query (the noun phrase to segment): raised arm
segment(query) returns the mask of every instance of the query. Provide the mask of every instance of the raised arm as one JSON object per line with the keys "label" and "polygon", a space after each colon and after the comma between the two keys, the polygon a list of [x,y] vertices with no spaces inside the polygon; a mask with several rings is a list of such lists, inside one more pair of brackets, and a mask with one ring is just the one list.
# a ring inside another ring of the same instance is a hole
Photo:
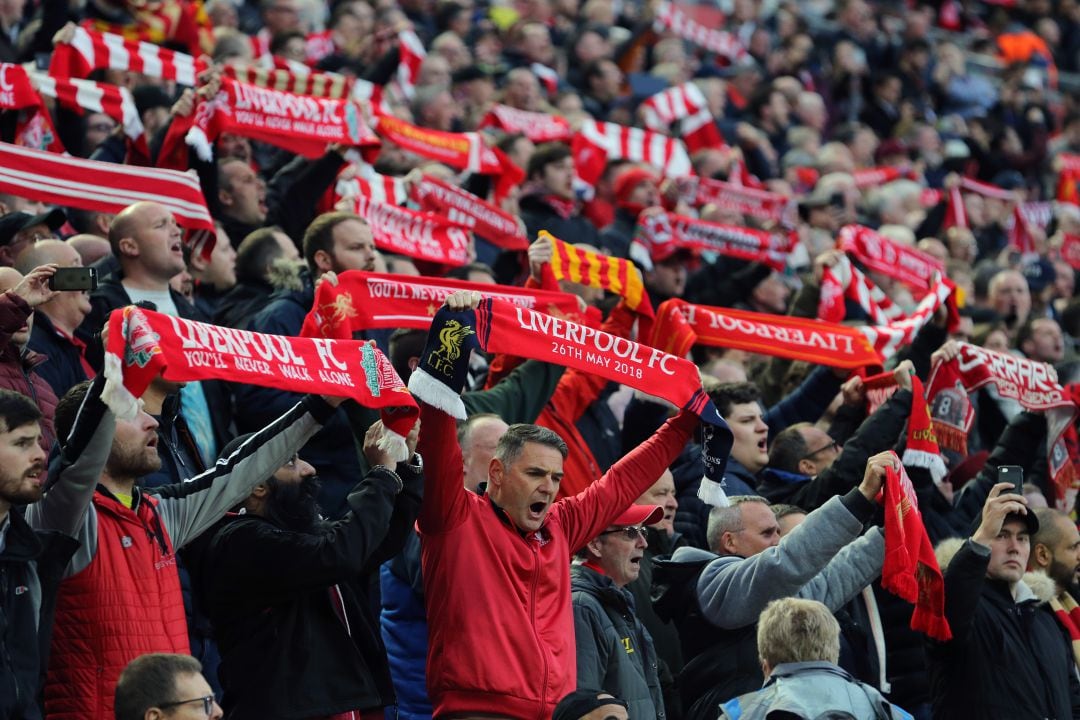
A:
{"label": "raised arm", "polygon": [[220,460],[192,481],[203,483],[210,477],[210,485],[203,490],[180,497],[162,497],[157,510],[175,548],[179,549],[210,527],[230,509],[247,497],[256,484],[264,481],[293,456],[333,413],[336,405],[310,394],[286,413],[245,442],[231,456]]}

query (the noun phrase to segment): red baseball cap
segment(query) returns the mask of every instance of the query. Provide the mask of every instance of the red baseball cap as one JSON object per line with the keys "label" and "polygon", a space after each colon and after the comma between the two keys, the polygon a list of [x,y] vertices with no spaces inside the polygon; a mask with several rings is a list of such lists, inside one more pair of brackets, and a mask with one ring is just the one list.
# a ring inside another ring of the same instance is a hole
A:
{"label": "red baseball cap", "polygon": [[657,505],[631,505],[610,524],[614,526],[648,526],[653,525],[661,521],[664,515],[664,511],[662,507]]}

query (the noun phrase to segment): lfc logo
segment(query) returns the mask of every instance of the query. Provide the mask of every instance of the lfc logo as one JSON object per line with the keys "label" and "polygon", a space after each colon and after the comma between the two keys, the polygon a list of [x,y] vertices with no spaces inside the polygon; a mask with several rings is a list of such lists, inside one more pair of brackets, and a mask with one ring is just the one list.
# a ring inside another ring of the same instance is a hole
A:
{"label": "lfc logo", "polygon": [[466,337],[476,334],[472,328],[455,320],[450,320],[439,332],[438,337],[441,346],[433,351],[429,358],[429,362],[431,366],[447,377],[453,377],[453,363],[460,357],[462,345]]}
{"label": "lfc logo", "polygon": [[341,324],[357,316],[350,293],[343,292],[331,302],[319,306],[317,314],[321,321],[320,325],[323,332],[324,337],[335,333]]}
{"label": "lfc logo", "polygon": [[142,311],[133,307],[127,307],[124,314],[123,335],[127,340],[125,354],[125,365],[134,365],[144,369],[150,362],[154,355],[161,354],[162,351],[159,344],[160,336],[154,332]]}

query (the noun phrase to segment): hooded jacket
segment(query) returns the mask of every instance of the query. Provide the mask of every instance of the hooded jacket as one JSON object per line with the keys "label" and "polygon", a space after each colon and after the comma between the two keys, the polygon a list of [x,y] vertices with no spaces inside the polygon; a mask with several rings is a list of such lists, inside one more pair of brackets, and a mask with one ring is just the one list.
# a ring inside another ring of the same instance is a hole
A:
{"label": "hooded jacket", "polygon": [[583,565],[575,564],[571,569],[571,584],[576,644],[577,684],[579,688],[597,688],[627,702],[630,716],[636,720],[662,720],[666,717],[658,672],[658,659],[651,637],[635,613],[633,596],[628,589],[617,587],[611,578]]}
{"label": "hooded jacket", "polygon": [[954,636],[949,642],[926,641],[934,719],[941,720],[964,717],[973,720],[1023,720],[1041,718],[1060,720],[1080,717],[1080,687],[1069,637],[1058,623],[1045,598],[1039,598],[1022,579],[1011,592],[1007,582],[986,577],[991,549],[969,539],[964,541],[944,569],[945,593],[945,613]]}

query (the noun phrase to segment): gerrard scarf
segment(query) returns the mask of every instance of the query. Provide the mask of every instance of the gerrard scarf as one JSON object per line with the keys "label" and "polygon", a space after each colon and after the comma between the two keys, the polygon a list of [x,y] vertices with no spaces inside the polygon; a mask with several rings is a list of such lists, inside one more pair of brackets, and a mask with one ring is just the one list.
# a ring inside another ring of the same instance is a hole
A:
{"label": "gerrard scarf", "polygon": [[370,199],[361,194],[352,199],[354,212],[365,219],[372,231],[375,243],[378,248],[410,257],[444,265],[459,266],[467,264],[470,239],[469,232],[440,215],[415,211]]}
{"label": "gerrard scarf", "polygon": [[21,66],[8,63],[0,63],[0,113],[7,111],[16,113],[14,144],[23,147],[39,150],[48,150],[55,153],[63,153],[64,149],[56,132],[49,113],[45,107],[40,95],[35,91],[26,72]]}
{"label": "gerrard scarf", "polygon": [[478,348],[490,353],[508,353],[588,372],[668,400],[678,407],[695,413],[702,418],[703,455],[706,471],[700,495],[707,502],[722,504],[726,502],[721,483],[732,443],[732,433],[701,387],[700,375],[695,365],[689,361],[605,332],[495,299],[485,298],[476,310],[453,312],[444,306],[435,316],[419,365],[410,378],[409,387],[417,398],[459,419],[467,417],[459,394],[464,387],[470,352]]}
{"label": "gerrard scarf", "polygon": [[639,272],[629,260],[617,258],[573,246],[555,237],[545,230],[541,230],[538,237],[547,239],[553,244],[553,252],[549,267],[556,280],[566,280],[617,294],[624,299],[628,308],[647,317],[653,317],[653,309]]}
{"label": "gerrard scarf", "polygon": [[218,379],[298,392],[347,397],[366,407],[379,409],[389,431],[385,449],[392,449],[398,462],[407,458],[404,439],[417,418],[418,407],[386,357],[369,342],[287,337],[250,332],[186,320],[128,305],[111,313],[104,365],[106,384],[101,398],[120,419],[133,419],[138,409],[138,399],[157,375],[178,382]]}
{"label": "gerrard scarf", "polygon": [[943,577],[923,522],[914,489],[902,464],[899,471],[887,467],[882,499],[885,507],[885,554],[881,579],[882,587],[916,606],[910,624],[913,629],[943,643],[953,637],[944,613],[945,598]]}
{"label": "gerrard scarf", "polygon": [[965,343],[959,343],[960,351],[955,359],[937,364],[931,371],[928,394],[935,433],[941,447],[953,450],[963,455],[967,454],[967,436],[974,418],[974,410],[968,396],[992,382],[1002,397],[1014,399],[1026,410],[1045,413],[1048,427],[1047,457],[1059,504],[1076,482],[1077,471],[1062,441],[1073,422],[1077,409],[1073,395],[1059,384],[1045,364],[1007,354],[999,353]]}
{"label": "gerrard scarf", "polygon": [[942,263],[926,253],[897,243],[868,228],[857,225],[848,225],[841,229],[838,239],[839,247],[859,261],[864,267],[895,279],[918,291],[929,292],[936,274],[944,274],[945,269]]}
{"label": "gerrard scarf", "polygon": [[421,181],[412,186],[411,195],[424,211],[442,214],[452,223],[469,229],[492,244],[507,250],[527,250],[530,243],[523,233],[516,218],[498,207],[465,190],[429,175],[424,175]]}
{"label": "gerrard scarf", "polygon": [[547,142],[569,140],[572,134],[569,124],[563,117],[547,113],[526,111],[500,104],[494,104],[479,124],[479,129],[490,127],[498,128],[509,134],[521,133],[531,141],[537,144]]}
{"label": "gerrard scarf", "polygon": [[705,221],[664,212],[640,216],[636,229],[633,243],[647,249],[672,241],[682,247],[711,252],[767,265],[778,271],[783,271],[786,266],[788,256],[797,242],[797,236],[788,232],[771,232]]}
{"label": "gerrard scarf", "polygon": [[699,208],[709,204],[747,216],[793,228],[797,220],[797,205],[794,200],[780,194],[710,178],[692,176],[675,179],[681,199],[688,204]]}
{"label": "gerrard scarf", "polygon": [[[654,339],[672,352],[682,355],[695,343],[717,347],[724,347],[840,368],[876,367],[881,365],[881,360],[863,333],[854,328],[815,320],[691,304],[679,299],[671,299],[661,304],[657,312],[656,327],[663,329],[654,332]],[[674,319],[674,314],[682,315],[685,325]]]}
{"label": "gerrard scarf", "polygon": [[494,297],[522,307],[569,319],[581,320],[577,297],[565,293],[440,278],[417,277],[356,271],[347,271],[338,275],[337,286],[324,281],[316,286],[314,306],[305,319],[301,332],[302,336],[349,339],[356,332],[369,329],[404,328],[427,329],[448,295],[457,290],[476,290],[486,297]]}
{"label": "gerrard scarf", "polygon": [[354,100],[309,97],[260,87],[225,77],[222,81],[222,88],[215,97],[198,103],[191,126],[185,137],[186,144],[195,149],[201,160],[208,161],[212,158],[212,144],[221,133],[231,133],[271,144],[310,158],[322,157],[328,143],[338,143],[372,153],[379,148],[380,142],[364,121],[361,106]]}
{"label": "gerrard scarf", "polygon": [[735,34],[718,29],[724,26],[724,17],[721,11],[714,8],[678,0],[662,0],[654,22],[654,30],[658,32],[669,30],[678,36],[702,48],[725,58],[732,64],[746,56],[746,49]]}

